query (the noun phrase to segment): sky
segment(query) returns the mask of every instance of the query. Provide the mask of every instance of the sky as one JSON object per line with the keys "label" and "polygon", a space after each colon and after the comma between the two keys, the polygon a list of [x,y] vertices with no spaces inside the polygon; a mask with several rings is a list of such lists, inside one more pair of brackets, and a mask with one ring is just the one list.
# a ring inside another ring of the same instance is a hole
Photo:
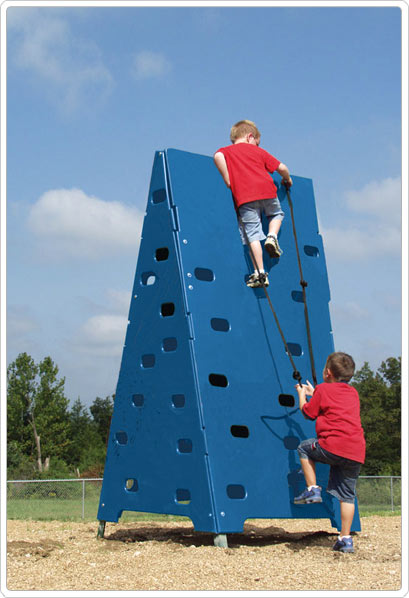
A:
{"label": "sky", "polygon": [[78,398],[86,405],[115,392],[154,154],[158,150],[173,148],[210,156],[229,141],[230,126],[243,118],[255,121],[261,132],[261,146],[285,163],[294,175],[312,178],[331,291],[330,311],[336,349],[352,354],[359,369],[366,361],[375,372],[385,359],[402,355],[402,239],[407,252],[406,222],[402,228],[402,183],[407,191],[407,171],[402,172],[402,113],[401,14],[408,6],[401,1],[375,5],[344,2],[297,6],[295,2],[234,5],[214,2],[162,6],[154,3],[99,4],[78,2],[71,4],[5,2],[1,8],[7,24],[7,63],[2,52],[2,76],[7,83],[7,158],[2,196],[2,237],[7,231],[6,260],[7,316],[6,360],[8,365],[22,352],[27,352],[38,362],[49,354],[66,380],[65,391],[72,404]]}

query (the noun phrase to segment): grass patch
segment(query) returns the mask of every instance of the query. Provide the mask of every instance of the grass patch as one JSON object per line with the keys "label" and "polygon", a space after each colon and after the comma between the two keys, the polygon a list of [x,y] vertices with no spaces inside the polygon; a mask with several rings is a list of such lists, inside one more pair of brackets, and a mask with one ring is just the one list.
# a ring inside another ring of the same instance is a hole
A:
{"label": "grass patch", "polygon": [[388,517],[401,516],[401,510],[399,509],[393,510],[395,511],[390,511],[380,510],[379,507],[375,507],[373,510],[366,507],[362,509],[360,507],[359,511],[360,517],[380,516],[384,517]]}
{"label": "grass patch", "polygon": [[[101,487],[100,483],[87,482],[84,488],[81,483],[67,482],[28,483],[22,482],[8,485],[7,512],[7,519],[46,521],[56,520],[61,521],[97,521]],[[401,516],[401,490],[400,481],[393,481],[393,501],[391,501],[391,480],[370,480],[360,478],[357,488],[360,517],[369,517],[375,515],[385,517]],[[190,521],[189,517],[171,514],[162,514],[128,511],[124,511],[119,521],[123,522],[142,521]],[[394,510],[389,509],[394,504]],[[83,490],[85,499],[83,503]]]}
{"label": "grass patch", "polygon": [[[31,498],[27,499],[13,499],[7,501],[7,519],[29,519],[41,521],[55,520],[66,521],[76,521],[83,518],[83,505],[81,499],[63,499],[59,498],[49,499],[42,499]],[[84,519],[95,519],[98,508],[98,500],[84,502]]]}
{"label": "grass patch", "polygon": [[[47,521],[55,520],[64,521],[97,521],[97,515],[99,503],[98,498],[84,500],[84,518],[83,515],[83,507],[81,499],[63,499],[59,498],[37,499],[31,498],[29,499],[9,499],[7,505],[7,519]],[[119,520],[121,522],[146,521],[191,521],[188,517],[170,514],[162,514],[128,511],[124,511]],[[379,505],[369,506],[365,505],[359,507],[359,513],[361,517],[380,516],[387,517],[400,516],[401,512],[400,507],[393,511],[380,508]]]}
{"label": "grass patch", "polygon": [[[83,515],[83,505],[81,499],[63,499],[59,498],[39,499],[29,498],[31,499],[9,499],[7,503],[7,519],[47,521],[55,520],[64,521],[97,521],[97,516],[99,501],[97,498],[93,500],[85,500],[84,507],[84,518]],[[124,511],[119,521],[123,522],[142,521],[191,521],[188,517],[175,515],[151,513],[128,511]]]}

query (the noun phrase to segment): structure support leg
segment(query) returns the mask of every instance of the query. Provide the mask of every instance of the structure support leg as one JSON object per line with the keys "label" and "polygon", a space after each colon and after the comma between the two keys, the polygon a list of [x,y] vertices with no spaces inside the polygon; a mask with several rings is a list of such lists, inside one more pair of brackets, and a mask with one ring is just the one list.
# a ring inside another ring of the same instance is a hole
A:
{"label": "structure support leg", "polygon": [[102,520],[100,520],[99,523],[97,535],[97,539],[101,539],[104,538],[104,534],[105,530],[106,521]]}
{"label": "structure support leg", "polygon": [[214,545],[217,547],[228,548],[228,543],[226,534],[216,534],[214,538]]}

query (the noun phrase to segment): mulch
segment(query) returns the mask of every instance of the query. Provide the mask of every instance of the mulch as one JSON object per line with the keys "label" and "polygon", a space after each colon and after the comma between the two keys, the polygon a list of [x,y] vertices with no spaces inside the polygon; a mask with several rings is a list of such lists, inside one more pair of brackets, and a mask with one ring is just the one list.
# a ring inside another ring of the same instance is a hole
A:
{"label": "mulch", "polygon": [[112,593],[126,590],[138,592],[157,591],[292,591],[398,591],[401,587],[401,517],[372,516],[361,518],[362,531],[354,535],[355,554],[341,554],[331,550],[338,533],[327,520],[293,519],[250,520],[245,524],[243,533],[228,535],[229,548],[214,547],[212,534],[195,532],[190,521],[107,523],[104,539],[96,539],[98,523],[51,521],[47,522],[12,520],[7,521],[7,589],[11,591],[108,591]]}

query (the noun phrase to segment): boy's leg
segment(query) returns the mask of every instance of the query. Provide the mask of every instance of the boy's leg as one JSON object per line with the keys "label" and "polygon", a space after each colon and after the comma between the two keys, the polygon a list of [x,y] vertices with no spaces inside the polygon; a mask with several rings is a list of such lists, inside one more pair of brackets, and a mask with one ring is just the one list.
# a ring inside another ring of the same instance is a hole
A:
{"label": "boy's leg", "polygon": [[257,240],[250,243],[250,247],[251,249],[250,254],[251,260],[253,264],[255,272],[264,272],[263,256],[262,247],[260,241]]}
{"label": "boy's leg", "polygon": [[281,227],[282,221],[280,218],[274,218],[269,222],[268,235],[273,235],[278,236],[279,231]]}
{"label": "boy's leg", "polygon": [[350,536],[351,528],[354,515],[355,508],[355,504],[347,502],[341,501],[340,500],[341,523],[341,530],[340,535],[341,537]]}
{"label": "boy's leg", "polygon": [[354,552],[353,540],[350,534],[355,511],[356,488],[356,484],[362,464],[340,457],[337,466],[331,467],[327,491],[335,496],[340,501],[341,529],[338,539],[334,545],[332,550],[349,553]]}
{"label": "boy's leg", "polygon": [[261,221],[261,213],[260,202],[251,202],[241,206],[238,211],[239,226],[240,232],[242,238],[243,244],[248,245],[250,257],[253,265],[255,274],[258,275],[258,271],[264,273],[263,252],[262,246],[260,241],[265,238],[262,228]]}
{"label": "boy's leg", "polygon": [[321,489],[316,483],[316,479],[315,462],[311,459],[301,458],[300,461],[307,487],[300,495],[294,497],[294,504],[298,504],[321,503],[322,501],[321,493]]}
{"label": "boy's leg", "polygon": [[354,503],[344,501],[340,500],[341,524],[341,530],[337,540],[333,546],[333,550],[336,551],[346,553],[353,553],[354,549],[353,540],[351,536],[351,528],[354,515],[355,507]]}
{"label": "boy's leg", "polygon": [[254,288],[263,286],[265,287],[269,286],[268,275],[264,270],[263,258],[263,254],[262,247],[260,241],[256,240],[249,244],[249,254],[254,268],[254,272],[249,278],[246,283],[248,287]]}
{"label": "boy's leg", "polygon": [[322,502],[321,493],[321,488],[316,485],[316,466],[313,454],[317,452],[315,447],[317,442],[317,439],[309,439],[300,443],[298,450],[301,466],[307,487],[300,495],[294,497],[294,504],[299,504],[318,503]]}
{"label": "boy's leg", "polygon": [[270,257],[275,258],[280,257],[283,253],[278,241],[278,234],[281,227],[282,219],[279,217],[272,217],[269,221],[268,231],[268,235],[265,242],[265,248]]}
{"label": "boy's leg", "polygon": [[268,235],[264,246],[270,257],[277,258],[281,256],[283,252],[278,243],[278,235],[284,215],[278,197],[275,198],[263,200],[263,206],[265,214],[268,220]]}
{"label": "boy's leg", "polygon": [[306,458],[301,458],[300,461],[307,487],[316,486],[316,469],[315,462],[310,459]]}

